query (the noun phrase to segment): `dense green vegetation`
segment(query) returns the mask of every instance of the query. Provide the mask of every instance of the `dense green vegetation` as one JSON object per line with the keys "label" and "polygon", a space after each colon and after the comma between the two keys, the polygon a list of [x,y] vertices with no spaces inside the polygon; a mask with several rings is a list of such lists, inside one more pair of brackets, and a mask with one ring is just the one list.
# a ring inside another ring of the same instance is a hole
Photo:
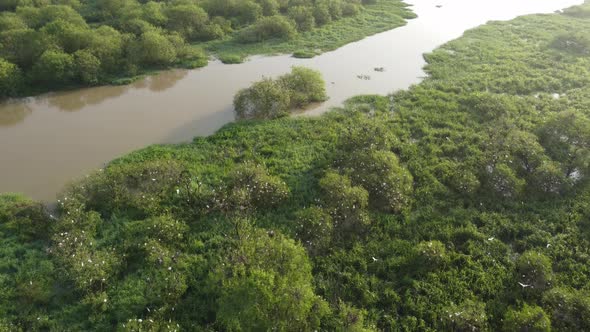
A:
{"label": "dense green vegetation", "polygon": [[273,119],[288,115],[290,111],[294,111],[305,107],[314,102],[323,102],[328,98],[325,89],[325,83],[320,72],[303,67],[293,67],[291,73],[282,76],[275,80],[269,78],[265,78],[258,82],[253,83],[251,87],[242,90],[237,93],[234,99],[234,108],[238,119]]}
{"label": "dense green vegetation", "polygon": [[0,100],[4,98],[77,86],[128,83],[132,77],[155,70],[174,66],[192,68],[207,65],[208,53],[217,54],[224,63],[240,63],[249,54],[302,51],[307,53],[333,49],[368,35],[402,25],[412,14],[400,0],[182,0],[156,1],[120,0],[54,0],[50,1],[0,0]]}
{"label": "dense green vegetation", "polygon": [[526,16],[509,22],[494,22],[471,31],[426,56],[430,78],[408,90],[388,96],[360,96],[320,118],[284,118],[268,121],[244,121],[228,125],[213,136],[174,146],[153,146],[129,155],[66,189],[59,201],[59,217],[47,216],[38,204],[16,195],[0,196],[0,238],[2,250],[0,324],[6,330],[237,331],[279,330],[284,331],[438,331],[581,331],[590,330],[590,160],[590,55],[583,44],[590,27],[590,3],[559,14]]}

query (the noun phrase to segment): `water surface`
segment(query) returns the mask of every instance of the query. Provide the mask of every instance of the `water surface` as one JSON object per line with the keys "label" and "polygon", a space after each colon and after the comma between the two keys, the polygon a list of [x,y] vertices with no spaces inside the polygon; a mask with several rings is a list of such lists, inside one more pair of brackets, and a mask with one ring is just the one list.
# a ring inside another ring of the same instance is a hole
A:
{"label": "water surface", "polygon": [[[288,56],[254,57],[244,64],[226,65],[214,61],[204,68],[190,71],[176,70],[165,72],[127,86],[101,87],[49,94],[0,104],[0,192],[22,192],[36,199],[51,201],[64,184],[121,155],[151,144],[189,141],[195,136],[209,135],[234,118],[231,104],[234,93],[264,76],[273,77],[289,72],[291,66],[302,65],[320,70],[324,76],[330,101],[308,112],[315,115],[340,104],[349,97],[360,94],[385,94],[418,83],[424,75],[422,54],[431,51],[441,44],[458,37],[466,30],[492,20],[508,20],[520,15],[535,13],[548,13],[584,2],[580,0],[409,0],[418,16],[403,27],[369,37],[312,59],[295,59]],[[359,75],[369,75],[371,79],[358,79]],[[384,72],[374,71],[378,67],[384,67]]]}

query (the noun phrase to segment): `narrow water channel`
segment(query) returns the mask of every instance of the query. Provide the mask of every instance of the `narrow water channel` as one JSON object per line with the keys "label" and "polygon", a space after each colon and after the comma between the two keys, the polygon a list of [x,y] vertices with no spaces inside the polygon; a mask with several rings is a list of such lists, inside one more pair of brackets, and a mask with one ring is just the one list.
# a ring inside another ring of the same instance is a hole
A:
{"label": "narrow water channel", "polygon": [[[312,59],[295,59],[289,56],[254,57],[244,64],[226,65],[214,61],[204,68],[190,71],[182,70],[167,71],[127,86],[89,88],[22,99],[0,105],[0,192],[22,192],[36,199],[50,201],[66,183],[81,176],[115,158],[136,149],[157,143],[176,143],[190,140],[195,136],[210,135],[226,123],[233,121],[232,98],[237,91],[264,76],[273,77],[289,72],[291,66],[302,65],[320,70],[325,77],[330,101],[308,112],[315,115],[339,104],[351,96],[362,94],[385,94],[418,83],[424,75],[422,54],[431,51],[441,44],[458,37],[466,30],[492,20],[506,20],[521,15],[535,13],[548,13],[583,2],[583,0],[408,0],[419,17],[403,27],[369,37]],[[384,72],[374,71],[378,67],[384,67]]]}

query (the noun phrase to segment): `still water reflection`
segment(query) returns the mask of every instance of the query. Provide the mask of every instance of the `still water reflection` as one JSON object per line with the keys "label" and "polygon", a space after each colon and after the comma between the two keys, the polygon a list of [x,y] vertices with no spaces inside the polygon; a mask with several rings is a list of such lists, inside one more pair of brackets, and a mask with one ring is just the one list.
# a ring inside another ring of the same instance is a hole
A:
{"label": "still water reflection", "polygon": [[[373,36],[312,59],[295,59],[288,56],[254,57],[244,64],[227,66],[215,61],[207,67],[194,71],[175,70],[162,73],[127,86],[101,87],[49,94],[0,104],[0,192],[23,192],[37,199],[52,200],[62,186],[73,178],[82,176],[89,171],[118,156],[150,144],[188,141],[195,136],[210,135],[226,123],[233,121],[232,98],[237,91],[264,76],[274,77],[288,72],[293,65],[303,65],[320,70],[327,82],[329,101],[307,113],[314,114],[320,113],[354,95],[369,93],[385,94],[418,83],[424,75],[422,54],[449,40],[459,37],[465,30],[492,20],[504,20],[528,13],[547,13],[582,2],[582,0],[409,0],[419,17],[409,22],[406,26]],[[384,72],[374,71],[375,67],[384,67]]]}

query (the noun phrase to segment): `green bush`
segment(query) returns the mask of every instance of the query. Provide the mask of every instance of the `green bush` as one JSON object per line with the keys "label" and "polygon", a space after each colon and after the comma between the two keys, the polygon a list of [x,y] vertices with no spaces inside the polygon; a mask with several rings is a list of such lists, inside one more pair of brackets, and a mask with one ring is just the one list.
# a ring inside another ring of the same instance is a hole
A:
{"label": "green bush", "polygon": [[315,20],[312,8],[303,6],[295,6],[289,8],[288,13],[289,18],[291,18],[295,23],[298,31],[309,31],[315,27]]}
{"label": "green bush", "polygon": [[236,114],[239,119],[250,119],[254,118],[263,119],[272,119],[288,115],[289,111],[298,108],[302,108],[313,102],[320,102],[327,99],[325,88],[325,83],[318,71],[302,67],[293,67],[291,73],[282,76],[275,80],[267,78],[255,83],[249,88],[239,91],[234,98],[234,107]]}
{"label": "green bush", "polygon": [[43,53],[32,69],[34,76],[37,81],[46,83],[47,84],[54,84],[61,85],[70,83],[75,75],[75,71],[74,60],[72,56],[60,51],[50,51],[50,50]]}
{"label": "green bush", "polygon": [[285,200],[289,195],[289,188],[280,178],[269,175],[267,170],[262,165],[244,164],[237,167],[230,175],[228,181],[229,185],[227,194],[227,198],[232,207],[240,209],[246,208],[263,209],[272,208]]}
{"label": "green bush", "polygon": [[244,62],[244,56],[236,54],[223,54],[219,56],[220,61],[225,64],[239,64]]}
{"label": "green bush", "polygon": [[557,288],[547,291],[543,296],[543,304],[547,311],[551,317],[552,327],[556,330],[572,331],[577,330],[587,330],[590,326],[590,297],[587,292],[561,288]]}
{"label": "green bush", "polygon": [[284,116],[288,114],[290,103],[290,97],[288,92],[280,83],[268,78],[266,78],[261,81],[254,83],[251,87],[239,91],[234,98],[234,107],[238,119],[272,119]]}
{"label": "green bush", "polygon": [[314,102],[321,102],[328,99],[325,86],[325,82],[322,77],[321,73],[319,71],[303,67],[293,67],[290,73],[283,75],[277,81],[288,90],[290,99],[291,108],[302,108]]}
{"label": "green bush", "polygon": [[278,39],[291,39],[295,37],[296,33],[296,29],[293,23],[289,20],[282,16],[274,15],[276,16],[264,17],[262,18],[252,25],[242,30],[238,34],[237,39],[243,43],[253,43],[275,38]]}
{"label": "green bush", "polygon": [[226,257],[226,262],[236,262],[217,268],[217,277],[222,287],[217,318],[224,327],[230,330],[312,330],[318,328],[317,322],[326,312],[324,301],[313,293],[311,266],[303,248],[280,234],[275,233],[271,235],[264,231],[255,229],[246,237],[238,243],[238,247]]}
{"label": "green bush", "polygon": [[518,331],[543,332],[547,332],[551,331],[551,321],[543,309],[537,306],[530,306],[526,304],[519,310],[511,309],[507,311],[504,317],[503,328],[504,331]]}
{"label": "green bush", "polygon": [[346,2],[342,4],[342,15],[345,16],[354,16],[359,14],[360,10],[360,6],[358,4]]}
{"label": "green bush", "polygon": [[8,97],[15,96],[19,91],[23,82],[22,74],[20,70],[16,65],[9,62],[1,58],[0,59],[0,98],[4,97]]}
{"label": "green bush", "polygon": [[47,238],[50,226],[50,219],[42,204],[31,200],[21,195],[13,194],[2,194],[0,197],[0,227],[5,235],[9,233],[17,236],[24,241],[33,241]]}
{"label": "green bush", "polygon": [[538,291],[550,288],[553,277],[551,259],[540,253],[533,251],[527,251],[518,258],[516,263],[517,267],[517,272],[520,282]]}
{"label": "green bush", "polygon": [[343,157],[342,166],[347,174],[349,174],[354,184],[365,188],[369,193],[369,200],[372,207],[385,212],[399,212],[409,205],[413,189],[413,178],[410,172],[401,166],[396,155],[389,151],[369,151],[354,152]]}
{"label": "green bush", "polygon": [[169,39],[157,32],[146,32],[140,36],[136,43],[132,46],[131,51],[134,55],[132,56],[140,63],[147,66],[162,65],[169,65],[175,61],[177,57],[177,48],[171,43]]}
{"label": "green bush", "polygon": [[100,79],[101,69],[101,63],[99,59],[95,57],[92,53],[85,50],[78,50],[74,55],[74,61],[76,69],[78,79],[85,83],[90,85],[98,83]]}
{"label": "green bush", "polygon": [[368,207],[369,193],[363,188],[359,186],[353,186],[351,180],[346,176],[341,175],[333,171],[328,171],[324,177],[320,180],[319,185],[323,192],[323,201],[327,210],[332,216],[334,224],[334,228],[338,233],[339,237],[343,239],[350,239],[364,235],[370,225],[370,221],[366,213],[366,208]]}
{"label": "green bush", "polygon": [[305,59],[308,58],[312,58],[316,56],[317,55],[316,52],[308,50],[301,50],[293,53],[293,57],[296,58],[301,58]]}
{"label": "green bush", "polygon": [[298,238],[311,255],[316,255],[328,249],[332,238],[333,226],[333,222],[331,216],[321,208],[317,207],[311,207],[298,211],[296,214],[296,238]]}
{"label": "green bush", "polygon": [[556,37],[551,46],[561,51],[565,51],[573,54],[580,55],[585,55],[590,54],[590,37],[583,33],[579,32],[571,32]]}

